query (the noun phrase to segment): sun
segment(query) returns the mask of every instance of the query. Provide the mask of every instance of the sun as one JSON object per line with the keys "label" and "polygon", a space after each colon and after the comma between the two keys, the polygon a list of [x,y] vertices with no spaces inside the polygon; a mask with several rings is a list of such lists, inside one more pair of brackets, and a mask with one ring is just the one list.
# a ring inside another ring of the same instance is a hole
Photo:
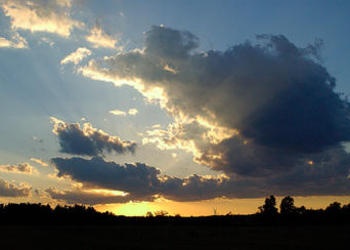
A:
{"label": "sun", "polygon": [[134,216],[145,216],[148,212],[152,212],[152,213],[156,210],[158,210],[149,202],[127,202],[129,203],[121,204],[111,204],[96,206],[94,207],[99,211],[109,211],[117,215]]}

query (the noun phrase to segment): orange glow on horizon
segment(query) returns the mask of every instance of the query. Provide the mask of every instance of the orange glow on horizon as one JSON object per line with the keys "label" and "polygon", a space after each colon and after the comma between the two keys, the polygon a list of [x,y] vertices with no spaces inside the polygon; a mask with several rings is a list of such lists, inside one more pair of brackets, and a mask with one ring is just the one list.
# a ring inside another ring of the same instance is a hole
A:
{"label": "orange glow on horizon", "polygon": [[127,202],[129,203],[121,204],[115,204],[97,205],[96,204],[95,209],[102,212],[107,211],[109,211],[117,215],[134,216],[145,216],[148,211],[154,212],[160,209],[156,209],[153,205],[152,202]]}
{"label": "orange glow on horizon", "polygon": [[[188,202],[180,202],[161,199],[151,202],[131,202],[123,204],[115,204],[95,205],[96,210],[103,212],[109,211],[117,215],[134,216],[145,216],[147,212],[154,212],[162,210],[167,211],[171,216],[180,215],[185,217],[190,216],[208,216],[216,214],[216,215],[237,214],[253,214],[258,212],[258,207],[264,204],[265,197],[260,198],[242,199],[232,199],[218,198],[206,201]],[[335,201],[339,202],[343,205],[350,203],[350,196],[311,196],[303,197],[293,196],[296,207],[304,206],[309,209],[324,209],[330,204]],[[279,204],[283,197],[281,196],[276,196],[277,208],[279,208]]]}

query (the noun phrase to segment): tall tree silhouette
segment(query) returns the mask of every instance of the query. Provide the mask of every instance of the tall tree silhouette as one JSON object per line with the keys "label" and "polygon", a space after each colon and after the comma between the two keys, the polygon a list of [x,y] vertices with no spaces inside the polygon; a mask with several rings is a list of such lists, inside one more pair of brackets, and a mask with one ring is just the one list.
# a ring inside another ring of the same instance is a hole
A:
{"label": "tall tree silhouette", "polygon": [[291,196],[287,196],[283,198],[280,205],[280,213],[283,215],[289,216],[290,215],[295,214],[295,213],[297,209],[294,204],[294,200]]}
{"label": "tall tree silhouette", "polygon": [[267,197],[263,206],[259,207],[260,212],[265,215],[268,216],[274,216],[278,214],[278,209],[276,207],[276,198],[272,195],[269,196],[271,197]]}

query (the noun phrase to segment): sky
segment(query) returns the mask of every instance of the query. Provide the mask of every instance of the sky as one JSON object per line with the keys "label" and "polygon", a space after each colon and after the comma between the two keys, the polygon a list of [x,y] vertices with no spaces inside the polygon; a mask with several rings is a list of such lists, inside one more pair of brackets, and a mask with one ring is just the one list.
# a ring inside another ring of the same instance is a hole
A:
{"label": "sky", "polygon": [[52,204],[82,204],[95,206],[100,211],[108,210],[116,214],[144,215],[149,211],[165,210],[171,214],[200,215],[235,213],[243,214],[256,212],[266,196],[273,194],[280,198],[287,195],[295,196],[296,204],[314,208],[324,207],[333,201],[350,203],[350,107],[347,97],[350,93],[348,68],[350,64],[349,1],[285,1],[269,0],[259,1],[219,0],[162,1],[82,0],[0,0],[0,117],[0,202],[38,202]]}

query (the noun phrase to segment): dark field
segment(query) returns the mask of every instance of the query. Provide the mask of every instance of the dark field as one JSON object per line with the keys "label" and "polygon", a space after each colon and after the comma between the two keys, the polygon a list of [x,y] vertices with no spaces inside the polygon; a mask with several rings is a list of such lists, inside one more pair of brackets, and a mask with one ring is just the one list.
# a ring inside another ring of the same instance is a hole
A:
{"label": "dark field", "polygon": [[71,206],[57,206],[53,209],[48,205],[23,203],[15,204],[0,205],[0,250],[35,249],[80,249],[84,250],[93,249],[210,249],[231,249],[238,250],[247,249],[286,250],[291,249],[295,250],[310,249],[325,250],[350,249],[350,204],[342,206],[338,203],[333,203],[324,210],[314,210],[285,205],[279,214],[274,204],[268,206],[269,202],[265,202],[260,213],[248,215],[236,215],[192,217],[169,216],[163,215],[140,217],[134,217],[116,216],[107,212],[103,213],[97,212],[94,208],[77,205]]}
{"label": "dark field", "polygon": [[240,225],[236,226],[202,225],[173,225],[169,224],[159,225],[144,225],[110,225],[90,226],[86,225],[70,226],[58,225],[54,226],[14,225],[0,225],[0,249],[83,249],[265,249],[269,250],[280,249],[291,249],[295,250],[302,249],[350,249],[350,225],[323,225],[313,226],[309,225],[287,226],[269,226],[265,225],[248,226]]}

